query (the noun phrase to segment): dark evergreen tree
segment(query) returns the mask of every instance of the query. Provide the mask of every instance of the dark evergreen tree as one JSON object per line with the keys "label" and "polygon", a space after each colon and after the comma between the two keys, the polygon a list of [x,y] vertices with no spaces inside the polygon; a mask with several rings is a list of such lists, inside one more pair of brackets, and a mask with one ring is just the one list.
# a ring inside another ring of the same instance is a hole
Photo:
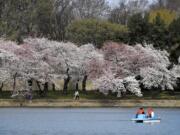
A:
{"label": "dark evergreen tree", "polygon": [[148,21],[148,15],[147,13],[144,17],[141,13],[139,13],[132,15],[129,19],[128,23],[129,33],[129,44],[133,44],[140,43],[142,44],[146,42],[149,42],[149,38],[148,38],[150,30],[150,25]]}
{"label": "dark evergreen tree", "polygon": [[173,59],[176,63],[177,61],[177,60],[180,55],[180,28],[179,30],[180,26],[180,17],[178,18],[171,23],[169,27],[171,45],[171,55],[172,61]]}
{"label": "dark evergreen tree", "polygon": [[180,28],[179,30],[180,26],[180,17],[178,18],[171,23],[169,27],[170,37],[171,35],[172,40],[172,44],[180,44]]}
{"label": "dark evergreen tree", "polygon": [[161,49],[169,49],[170,45],[170,38],[169,33],[166,26],[164,22],[161,18],[160,15],[157,15],[152,24],[151,25],[150,33],[149,36],[150,40],[154,46],[155,47]]}

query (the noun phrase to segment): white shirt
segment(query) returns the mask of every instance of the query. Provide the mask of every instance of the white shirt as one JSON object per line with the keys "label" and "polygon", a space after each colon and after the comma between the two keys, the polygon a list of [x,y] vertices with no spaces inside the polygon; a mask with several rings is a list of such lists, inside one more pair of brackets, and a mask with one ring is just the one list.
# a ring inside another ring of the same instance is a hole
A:
{"label": "white shirt", "polygon": [[151,117],[153,118],[155,116],[154,112],[151,112]]}
{"label": "white shirt", "polygon": [[79,96],[79,92],[77,90],[74,95],[77,96]]}

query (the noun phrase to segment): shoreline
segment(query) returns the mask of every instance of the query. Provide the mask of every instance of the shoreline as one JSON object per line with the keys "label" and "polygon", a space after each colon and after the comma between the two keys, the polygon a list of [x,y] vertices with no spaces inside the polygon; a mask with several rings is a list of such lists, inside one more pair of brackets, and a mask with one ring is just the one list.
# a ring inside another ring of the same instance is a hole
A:
{"label": "shoreline", "polygon": [[43,108],[97,108],[114,107],[112,108],[119,107],[127,107],[131,108],[132,107],[145,107],[164,108],[180,108],[180,100],[90,100],[82,99],[77,101],[73,100],[59,99],[44,99],[38,100],[40,99],[29,101],[22,100],[8,99],[0,99],[0,108],[16,107]]}

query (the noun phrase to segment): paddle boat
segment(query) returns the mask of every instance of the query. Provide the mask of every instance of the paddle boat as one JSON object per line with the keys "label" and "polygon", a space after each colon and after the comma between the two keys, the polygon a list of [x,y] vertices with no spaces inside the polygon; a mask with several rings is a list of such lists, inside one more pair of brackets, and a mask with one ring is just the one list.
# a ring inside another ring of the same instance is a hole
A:
{"label": "paddle boat", "polygon": [[161,119],[155,116],[151,118],[148,117],[144,114],[141,114],[137,115],[137,118],[130,119],[133,121],[137,123],[158,123],[162,120]]}

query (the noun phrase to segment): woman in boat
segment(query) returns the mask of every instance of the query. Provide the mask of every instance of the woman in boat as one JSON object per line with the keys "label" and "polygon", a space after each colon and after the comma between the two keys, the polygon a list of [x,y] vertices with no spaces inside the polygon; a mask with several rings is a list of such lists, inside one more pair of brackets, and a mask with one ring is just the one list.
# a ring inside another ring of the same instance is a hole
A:
{"label": "woman in boat", "polygon": [[147,112],[148,116],[147,114],[148,118],[154,118],[155,115],[153,109],[152,108],[148,108]]}

